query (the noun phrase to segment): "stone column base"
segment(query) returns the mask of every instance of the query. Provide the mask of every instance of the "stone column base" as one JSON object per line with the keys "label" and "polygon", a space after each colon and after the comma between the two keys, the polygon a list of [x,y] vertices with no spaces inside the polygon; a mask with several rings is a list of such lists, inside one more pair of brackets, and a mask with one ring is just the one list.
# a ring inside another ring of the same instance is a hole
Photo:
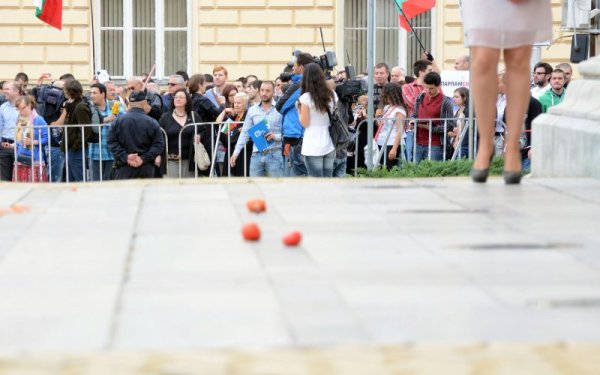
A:
{"label": "stone column base", "polygon": [[572,81],[569,85],[564,101],[559,105],[549,109],[548,113],[538,116],[532,124],[532,177],[591,177],[600,178],[600,56],[580,63],[579,67],[584,79]]}

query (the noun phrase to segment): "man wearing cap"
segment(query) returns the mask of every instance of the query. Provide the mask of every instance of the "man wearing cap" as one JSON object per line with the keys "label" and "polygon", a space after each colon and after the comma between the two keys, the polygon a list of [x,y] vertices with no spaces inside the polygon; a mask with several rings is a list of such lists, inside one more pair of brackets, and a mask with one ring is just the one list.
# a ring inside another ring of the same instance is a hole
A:
{"label": "man wearing cap", "polygon": [[146,94],[142,91],[133,91],[129,98],[129,111],[114,122],[108,138],[108,145],[115,158],[114,166],[115,170],[114,179],[152,178],[154,174],[154,166],[160,166],[161,160],[160,156],[165,148],[164,139],[158,122],[152,118],[146,115],[149,105],[146,99]]}
{"label": "man wearing cap", "polygon": [[[146,91],[147,99],[150,105],[145,108],[145,112],[151,117],[158,121],[161,117],[163,113],[163,104],[161,96],[155,93]],[[141,77],[130,77],[127,81],[127,86],[128,90],[132,91],[144,91],[144,83]]]}

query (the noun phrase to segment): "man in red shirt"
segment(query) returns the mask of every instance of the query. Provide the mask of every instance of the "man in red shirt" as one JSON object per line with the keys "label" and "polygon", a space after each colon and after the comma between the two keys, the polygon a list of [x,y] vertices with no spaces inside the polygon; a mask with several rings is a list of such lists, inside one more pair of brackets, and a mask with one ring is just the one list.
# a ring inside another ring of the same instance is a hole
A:
{"label": "man in red shirt", "polygon": [[449,144],[447,133],[454,128],[455,122],[453,118],[453,106],[452,99],[444,95],[441,89],[441,78],[439,74],[435,72],[431,72],[426,74],[423,80],[424,93],[422,93],[417,97],[413,114],[412,116],[417,122],[416,156],[415,160],[417,163],[424,159],[437,160],[443,160],[444,145],[448,146]]}
{"label": "man in red shirt", "polygon": [[[433,65],[431,61],[424,59],[415,62],[413,66],[413,71],[416,78],[412,83],[404,84],[402,88],[403,99],[407,107],[407,116],[412,116],[413,114],[417,97],[424,91],[423,80],[426,74],[433,70]],[[413,129],[405,129],[406,138],[405,139],[405,147],[406,157],[409,162],[413,160],[413,150],[414,136]]]}

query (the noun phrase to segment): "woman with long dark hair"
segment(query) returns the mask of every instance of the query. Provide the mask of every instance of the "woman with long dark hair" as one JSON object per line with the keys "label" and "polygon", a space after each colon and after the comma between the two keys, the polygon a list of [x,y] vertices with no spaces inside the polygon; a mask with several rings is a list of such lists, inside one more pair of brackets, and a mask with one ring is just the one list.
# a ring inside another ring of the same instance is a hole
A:
{"label": "woman with long dark hair", "polygon": [[225,99],[225,108],[233,108],[233,99],[234,97],[238,92],[237,88],[234,85],[230,84],[226,84],[223,89],[222,94]]}
{"label": "woman with long dark hair", "polygon": [[[84,100],[83,93],[83,89],[79,81],[75,80],[67,80],[63,87],[64,92],[67,99],[64,106],[66,115],[64,124],[72,126],[64,129],[61,147],[66,155],[67,163],[67,182],[73,182],[84,181],[86,168],[86,159],[83,155],[88,153],[85,149],[92,131],[90,126],[92,119],[92,114],[90,109]],[[81,127],[76,125],[82,125]]]}
{"label": "woman with long dark hair", "polygon": [[221,112],[223,108],[216,108],[209,99],[204,96],[205,88],[205,77],[201,74],[196,74],[189,78],[188,87],[192,100],[192,110],[200,115],[200,120],[197,122],[214,122],[217,117]]}
{"label": "woman with long dark hair", "polygon": [[304,67],[303,77],[301,83],[301,90],[302,94],[299,99],[299,117],[301,125],[305,128],[301,153],[304,157],[309,177],[332,177],[334,160],[336,155],[335,149],[329,133],[330,120],[329,113],[333,109],[337,99],[335,92],[327,87],[324,73],[319,65],[315,63],[310,63]]}
{"label": "woman with long dark hair", "polygon": [[395,162],[402,139],[403,133],[402,128],[405,124],[406,114],[406,106],[402,94],[402,87],[396,83],[388,83],[383,86],[381,96],[381,100],[384,105],[382,116],[379,121],[379,126],[374,138],[374,140],[380,148],[385,148],[383,152],[387,155],[386,162],[386,168],[390,169],[398,162]]}

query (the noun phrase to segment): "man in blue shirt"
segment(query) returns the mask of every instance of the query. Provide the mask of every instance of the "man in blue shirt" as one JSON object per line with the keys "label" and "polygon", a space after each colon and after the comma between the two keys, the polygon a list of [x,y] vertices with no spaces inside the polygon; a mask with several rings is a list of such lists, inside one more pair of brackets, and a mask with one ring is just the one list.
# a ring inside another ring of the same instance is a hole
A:
{"label": "man in blue shirt", "polygon": [[20,95],[21,89],[20,84],[12,81],[6,81],[2,88],[4,94],[6,98],[6,102],[0,106],[0,181],[11,181],[12,177],[14,161],[14,142],[16,131],[16,126],[19,114],[15,106],[15,102]]}
{"label": "man in blue shirt", "polygon": [[230,163],[233,168],[239,155],[244,148],[250,137],[249,130],[254,126],[265,120],[269,131],[265,135],[266,140],[272,143],[265,149],[261,152],[254,144],[250,164],[250,177],[260,177],[264,176],[273,177],[281,177],[283,173],[282,137],[281,128],[282,117],[275,108],[275,103],[273,99],[274,93],[274,84],[270,81],[263,81],[260,86],[260,91],[261,103],[254,105],[249,109],[245,119],[241,133],[235,147],[235,151],[231,157]]}

